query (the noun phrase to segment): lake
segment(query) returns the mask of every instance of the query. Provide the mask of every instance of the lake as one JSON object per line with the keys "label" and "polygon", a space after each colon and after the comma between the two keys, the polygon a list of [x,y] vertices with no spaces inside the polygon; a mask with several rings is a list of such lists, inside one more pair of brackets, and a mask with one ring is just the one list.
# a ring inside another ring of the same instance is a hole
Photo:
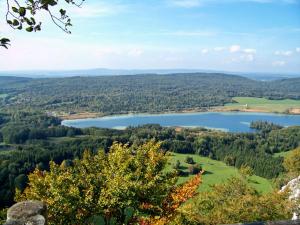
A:
{"label": "lake", "polygon": [[300,125],[300,115],[287,115],[283,114],[261,113],[230,112],[229,112],[203,112],[199,113],[187,113],[165,114],[134,114],[114,116],[109,116],[105,117],[88,119],[66,120],[62,121],[62,125],[79,128],[96,127],[103,128],[124,129],[129,126],[135,126],[147,124],[159,124],[163,126],[198,127],[202,127],[206,128],[232,132],[252,132],[253,130],[249,127],[251,122],[260,120],[272,122],[284,126],[289,126]]}

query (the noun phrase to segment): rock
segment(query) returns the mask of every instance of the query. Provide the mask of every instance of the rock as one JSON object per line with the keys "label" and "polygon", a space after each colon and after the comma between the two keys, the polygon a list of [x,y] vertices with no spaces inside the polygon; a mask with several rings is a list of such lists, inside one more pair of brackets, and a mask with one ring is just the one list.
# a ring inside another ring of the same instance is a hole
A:
{"label": "rock", "polygon": [[9,209],[7,213],[7,221],[4,225],[46,225],[47,223],[47,209],[46,204],[43,203],[39,201],[24,201],[26,202],[21,202],[14,205],[10,208]]}
{"label": "rock", "polygon": [[[291,199],[289,200],[296,200],[300,199],[300,176],[288,182],[288,184],[282,187],[281,190],[281,191],[285,191],[288,187],[290,189],[291,193],[289,198]],[[299,210],[300,212],[300,207],[299,205],[298,212],[294,212],[293,217],[292,219],[295,220],[300,219]]]}

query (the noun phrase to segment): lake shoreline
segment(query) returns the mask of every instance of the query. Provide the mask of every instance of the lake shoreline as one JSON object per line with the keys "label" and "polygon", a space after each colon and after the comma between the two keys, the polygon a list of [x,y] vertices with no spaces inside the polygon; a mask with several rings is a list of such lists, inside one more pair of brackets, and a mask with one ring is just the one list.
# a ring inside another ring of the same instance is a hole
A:
{"label": "lake shoreline", "polygon": [[190,111],[183,113],[150,113],[138,113],[112,115],[108,115],[104,117],[88,118],[83,119],[63,120],[61,124],[66,126],[78,128],[84,128],[95,127],[113,129],[121,130],[131,126],[137,126],[149,124],[158,124],[163,127],[202,128],[213,130],[218,130],[228,132],[251,132],[253,131],[250,126],[251,122],[256,121],[266,121],[286,127],[293,126],[300,126],[300,115],[290,115],[277,113],[261,112],[222,111],[218,111],[209,112],[211,111],[199,112]]}
{"label": "lake shoreline", "polygon": [[257,113],[271,113],[275,114],[292,115],[300,115],[300,109],[292,109],[288,111],[290,112],[274,112],[266,110],[258,109],[228,109],[223,106],[219,106],[215,107],[198,109],[185,110],[177,111],[152,112],[131,112],[112,114],[99,113],[91,112],[83,112],[71,114],[57,115],[56,117],[60,118],[62,120],[71,120],[88,119],[92,119],[105,117],[110,116],[116,116],[137,115],[147,115],[152,114],[150,115],[167,114],[180,114],[197,113],[212,112],[210,113],[217,112],[226,112]]}

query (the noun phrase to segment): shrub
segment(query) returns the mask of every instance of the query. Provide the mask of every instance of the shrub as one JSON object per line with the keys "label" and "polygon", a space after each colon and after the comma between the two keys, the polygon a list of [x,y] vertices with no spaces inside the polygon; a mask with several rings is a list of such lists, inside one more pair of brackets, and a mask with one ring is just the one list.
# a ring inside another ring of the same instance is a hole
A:
{"label": "shrub", "polygon": [[201,165],[197,164],[193,164],[195,165],[190,165],[189,168],[189,173],[193,175],[196,174],[198,174],[202,169]]}
{"label": "shrub", "polygon": [[187,156],[185,160],[186,163],[191,164],[195,164],[195,163],[192,157],[188,156]]}

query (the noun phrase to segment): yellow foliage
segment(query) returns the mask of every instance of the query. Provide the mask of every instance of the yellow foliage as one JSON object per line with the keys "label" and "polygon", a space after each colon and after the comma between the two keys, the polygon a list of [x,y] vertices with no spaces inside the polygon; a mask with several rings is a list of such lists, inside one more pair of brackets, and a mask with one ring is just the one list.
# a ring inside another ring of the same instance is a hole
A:
{"label": "yellow foliage", "polygon": [[263,221],[288,219],[291,218],[291,214],[293,210],[293,203],[288,198],[288,193],[281,193],[275,192],[265,195],[261,195],[247,185],[244,180],[240,180],[239,178],[232,178],[225,183],[214,186],[213,190],[209,192],[202,192],[194,198],[192,202],[185,205],[180,209],[179,215],[176,219],[177,223],[173,224],[208,224],[212,225],[219,224],[246,223],[246,222]]}
{"label": "yellow foliage", "polygon": [[287,172],[292,173],[293,173],[295,177],[299,175],[300,175],[300,148],[298,148],[294,150],[284,159],[283,165]]}
{"label": "yellow foliage", "polygon": [[48,206],[49,218],[49,224],[63,225],[86,224],[87,219],[95,215],[103,215],[105,219],[115,218],[119,223],[123,219],[125,210],[129,207],[134,209],[136,216],[142,210],[141,205],[146,203],[157,207],[161,207],[163,201],[175,184],[177,180],[174,173],[165,173],[164,171],[167,161],[167,157],[160,149],[160,144],[151,141],[140,146],[134,148],[118,143],[113,144],[108,154],[103,151],[99,151],[96,155],[92,155],[89,151],[85,151],[81,160],[74,160],[73,166],[68,166],[64,163],[58,165],[53,162],[50,163],[50,172],[35,170],[29,177],[29,185],[17,200],[32,199],[44,201]]}
{"label": "yellow foliage", "polygon": [[[201,182],[201,177],[202,173],[197,174],[197,175],[181,185],[178,186],[173,188],[173,189],[165,199],[162,207],[160,216],[140,219],[140,224],[143,225],[165,225],[173,222],[176,217],[178,213],[177,210],[187,201],[192,198],[196,195],[196,192]],[[152,206],[147,206],[150,207]]]}

